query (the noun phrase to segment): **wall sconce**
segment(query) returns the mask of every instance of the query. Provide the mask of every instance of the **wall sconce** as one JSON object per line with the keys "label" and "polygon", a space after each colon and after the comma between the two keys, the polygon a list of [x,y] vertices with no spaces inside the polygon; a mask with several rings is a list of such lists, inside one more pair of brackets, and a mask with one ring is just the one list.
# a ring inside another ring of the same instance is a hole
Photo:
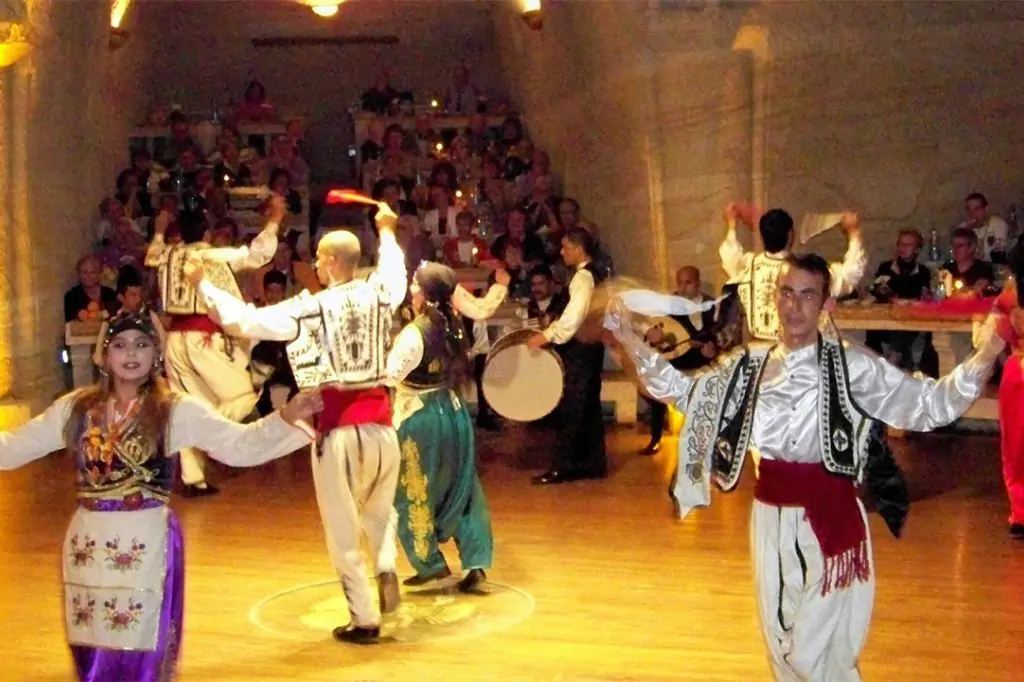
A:
{"label": "wall sconce", "polygon": [[27,55],[31,50],[31,45],[26,41],[20,24],[9,22],[0,22],[0,69],[7,68]]}
{"label": "wall sconce", "polygon": [[541,30],[543,26],[543,14],[541,4],[541,0],[523,0],[521,16],[523,20],[530,29],[535,30]]}
{"label": "wall sconce", "polygon": [[133,0],[113,0],[111,11],[111,28],[108,45],[109,49],[112,51],[118,50],[126,44],[130,36],[129,32],[121,27],[130,6]]}
{"label": "wall sconce", "polygon": [[346,0],[304,0],[304,4],[310,6],[313,12],[317,15],[324,18],[329,18],[337,15],[340,5]]}

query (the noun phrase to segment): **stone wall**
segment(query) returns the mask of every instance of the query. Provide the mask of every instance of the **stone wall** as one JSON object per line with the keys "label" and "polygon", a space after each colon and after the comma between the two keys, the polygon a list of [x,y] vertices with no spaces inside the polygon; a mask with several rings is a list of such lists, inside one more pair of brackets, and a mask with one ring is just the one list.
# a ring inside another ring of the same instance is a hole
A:
{"label": "stone wall", "polygon": [[[33,0],[27,3],[8,3],[15,14],[1,19],[25,19],[33,49],[28,56],[0,73],[0,402],[0,419],[17,404],[37,407],[64,388],[58,359],[63,340],[63,294],[75,281],[74,267],[78,257],[87,251],[94,232],[100,198],[111,193],[117,171],[126,165],[124,141],[141,86],[141,36],[136,35],[118,52],[108,50],[110,3]],[[134,7],[125,27],[133,29]]]}
{"label": "stone wall", "polygon": [[[797,218],[805,212],[852,208],[862,214],[874,266],[890,254],[898,228],[938,229],[948,243],[949,228],[961,218],[963,196],[972,191],[986,192],[996,212],[1024,199],[1024,174],[1018,130],[1024,123],[1024,92],[1018,81],[1024,9],[1019,3],[923,2],[598,2],[545,4],[544,30],[531,32],[507,4],[493,7],[506,76],[539,141],[551,150],[570,193],[581,200],[619,262],[632,274],[657,278],[686,262],[701,266],[706,278],[720,282],[716,247],[722,231],[721,211],[727,201],[753,199],[789,209]],[[808,247],[839,258],[844,243],[840,234],[815,239]]]}

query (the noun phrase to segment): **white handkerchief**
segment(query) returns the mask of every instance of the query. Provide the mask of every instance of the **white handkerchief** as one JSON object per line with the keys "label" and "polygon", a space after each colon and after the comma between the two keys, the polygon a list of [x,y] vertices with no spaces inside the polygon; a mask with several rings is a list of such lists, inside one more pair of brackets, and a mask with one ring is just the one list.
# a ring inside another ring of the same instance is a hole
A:
{"label": "white handkerchief", "polygon": [[[647,290],[631,290],[620,293],[617,297],[627,309],[635,313],[647,316],[666,316],[671,315],[686,316],[712,309],[722,301],[724,297],[717,299],[698,303],[679,296],[663,294]],[[619,328],[619,319],[610,305],[606,312],[604,325],[606,329],[615,330]]]}
{"label": "white handkerchief", "polygon": [[805,244],[811,239],[818,235],[835,227],[842,223],[844,214],[840,213],[828,213],[824,214],[808,214],[804,216],[799,225],[797,230],[797,234],[800,244]]}

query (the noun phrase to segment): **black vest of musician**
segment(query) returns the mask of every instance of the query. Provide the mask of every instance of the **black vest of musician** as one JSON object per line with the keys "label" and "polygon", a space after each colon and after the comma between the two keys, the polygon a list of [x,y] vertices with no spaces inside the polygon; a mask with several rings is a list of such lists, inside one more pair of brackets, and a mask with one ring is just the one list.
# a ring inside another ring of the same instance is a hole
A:
{"label": "black vest of musician", "polygon": [[[697,329],[689,315],[673,315],[669,316],[685,329],[690,339],[700,344],[713,343],[717,345],[718,341],[716,313],[715,309],[701,312],[702,324],[701,329]],[[715,358],[708,358],[701,351],[700,346],[693,346],[680,356],[672,360],[671,364],[677,368],[687,370],[700,368],[709,364]]]}

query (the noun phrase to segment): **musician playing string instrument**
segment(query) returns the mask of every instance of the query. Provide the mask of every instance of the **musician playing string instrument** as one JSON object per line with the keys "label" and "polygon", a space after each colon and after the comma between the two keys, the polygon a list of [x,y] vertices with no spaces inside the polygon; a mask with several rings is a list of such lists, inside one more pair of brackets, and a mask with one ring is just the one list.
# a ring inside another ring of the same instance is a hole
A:
{"label": "musician playing string instrument", "polygon": [[[720,349],[718,315],[718,307],[688,315],[674,315],[668,316],[681,326],[688,336],[681,339],[666,334],[663,325],[655,324],[646,331],[645,340],[657,350],[669,353],[680,350],[670,361],[671,366],[681,370],[696,370],[709,364],[717,355]],[[705,298],[701,292],[701,276],[698,268],[691,266],[683,266],[676,273],[676,295],[696,303],[705,303]],[[640,453],[651,456],[658,452],[667,414],[667,405],[658,401],[651,401],[651,441]]]}

